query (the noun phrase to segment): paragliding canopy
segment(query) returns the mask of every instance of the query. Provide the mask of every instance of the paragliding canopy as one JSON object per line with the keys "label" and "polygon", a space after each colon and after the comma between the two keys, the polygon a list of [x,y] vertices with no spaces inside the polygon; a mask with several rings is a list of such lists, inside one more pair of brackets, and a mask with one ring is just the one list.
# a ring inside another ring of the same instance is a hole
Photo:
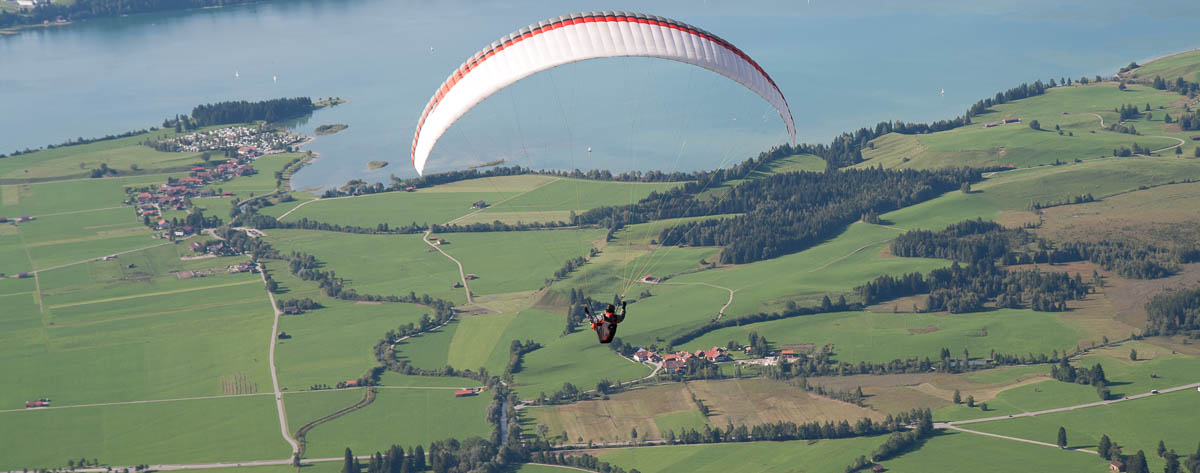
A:
{"label": "paragliding canopy", "polygon": [[637,13],[605,11],[569,14],[545,20],[521,29],[501,38],[475,54],[446,79],[426,105],[417,126],[412,146],[412,161],[418,173],[423,174],[427,159],[436,142],[449,127],[472,108],[496,92],[530,75],[564,64],[598,58],[639,56],[672,60],[702,67],[730,78],[756,93],[773,106],[783,120],[791,141],[795,143],[794,121],[785,98],[770,76],[750,57],[728,42],[699,28],[667,18]]}

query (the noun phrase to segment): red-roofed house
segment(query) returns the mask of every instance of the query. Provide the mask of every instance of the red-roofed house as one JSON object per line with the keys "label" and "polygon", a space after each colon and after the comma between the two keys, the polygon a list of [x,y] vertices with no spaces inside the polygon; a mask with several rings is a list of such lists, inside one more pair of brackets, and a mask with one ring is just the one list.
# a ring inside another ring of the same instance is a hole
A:
{"label": "red-roofed house", "polygon": [[1006,124],[1011,123],[1019,123],[1021,119],[1012,117],[1007,117],[1003,119],[1002,118],[1002,123]]}
{"label": "red-roofed house", "polygon": [[464,389],[455,391],[455,397],[466,397],[478,395],[476,391],[472,389]]}
{"label": "red-roofed house", "polygon": [[795,350],[791,349],[785,349],[780,351],[780,356],[784,358],[792,358],[796,356]]}
{"label": "red-roofed house", "polygon": [[359,380],[355,379],[353,380],[349,380],[344,383],[345,388],[346,387],[354,387],[358,386],[358,381]]}
{"label": "red-roofed house", "polygon": [[678,359],[674,358],[672,359],[665,359],[663,363],[663,371],[670,373],[683,370],[684,363]]}

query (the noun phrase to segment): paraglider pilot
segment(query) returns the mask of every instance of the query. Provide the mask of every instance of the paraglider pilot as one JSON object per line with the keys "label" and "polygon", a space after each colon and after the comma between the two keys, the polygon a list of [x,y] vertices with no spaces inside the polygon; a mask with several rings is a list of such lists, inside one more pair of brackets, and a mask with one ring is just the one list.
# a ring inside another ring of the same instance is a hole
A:
{"label": "paraglider pilot", "polygon": [[615,305],[609,304],[605,312],[597,315],[592,314],[589,308],[585,306],[584,309],[585,313],[591,322],[592,329],[597,333],[600,343],[606,344],[611,342],[615,335],[617,329],[617,325],[625,319],[626,313],[626,302],[622,301],[620,314],[615,314]]}

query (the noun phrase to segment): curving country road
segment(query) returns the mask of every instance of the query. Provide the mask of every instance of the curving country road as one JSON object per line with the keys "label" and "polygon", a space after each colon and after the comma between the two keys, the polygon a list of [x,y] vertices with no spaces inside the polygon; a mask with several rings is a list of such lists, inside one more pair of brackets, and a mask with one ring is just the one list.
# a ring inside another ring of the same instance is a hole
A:
{"label": "curving country road", "polygon": [[452,261],[458,266],[461,282],[465,291],[468,304],[473,303],[473,300],[469,285],[465,277],[465,273],[461,262],[444,251],[436,244],[429,240],[432,230],[432,229],[425,231],[423,237],[423,241],[428,245],[433,248]]}
{"label": "curving country road", "polygon": [[[704,282],[656,282],[652,283],[638,279],[634,282],[652,285],[701,285],[725,290],[729,292],[729,297],[726,303],[719,309],[717,318],[714,320],[718,320],[723,317],[725,310],[733,303],[734,294],[737,290]],[[628,279],[624,277],[619,277],[622,279]]]}
{"label": "curving country road", "polygon": [[[285,408],[282,400],[282,396],[278,380],[275,359],[275,354],[279,331],[278,330],[279,320],[281,313],[276,302],[273,294],[268,289],[267,293],[271,303],[274,315],[273,324],[269,349],[269,365],[277,407],[282,437],[291,445],[294,456],[299,450],[299,445],[291,436],[288,429]],[[260,264],[260,275],[265,286],[267,282],[265,271],[265,267]]]}

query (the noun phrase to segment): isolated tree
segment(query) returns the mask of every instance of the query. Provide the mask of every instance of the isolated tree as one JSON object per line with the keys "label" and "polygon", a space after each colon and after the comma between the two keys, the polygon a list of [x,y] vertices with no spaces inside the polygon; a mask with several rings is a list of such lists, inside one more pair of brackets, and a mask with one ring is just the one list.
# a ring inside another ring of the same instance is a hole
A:
{"label": "isolated tree", "polygon": [[962,401],[960,391],[956,389],[953,394],[953,399],[954,404],[961,404]]}
{"label": "isolated tree", "polygon": [[538,436],[544,439],[548,433],[548,426],[544,424],[538,424],[536,428],[536,429]]}
{"label": "isolated tree", "polygon": [[1167,449],[1164,442],[1161,438],[1158,444],[1156,452],[1159,457],[1163,458],[1167,450]]}
{"label": "isolated tree", "polygon": [[978,404],[981,410],[981,411],[985,411],[985,412],[989,410],[988,406],[986,402]]}
{"label": "isolated tree", "polygon": [[343,466],[341,472],[342,473],[358,473],[355,460],[351,450],[348,446],[345,450]]}
{"label": "isolated tree", "polygon": [[1067,435],[1066,431],[1064,427],[1060,426],[1057,437],[1057,444],[1060,448],[1065,449],[1068,444],[1067,439]]}
{"label": "isolated tree", "polygon": [[971,192],[971,186],[970,182],[965,182],[960,186],[960,191],[965,194],[970,194]]}
{"label": "isolated tree", "polygon": [[1098,444],[1097,449],[1098,454],[1105,460],[1111,460],[1111,451],[1112,443],[1110,439],[1107,434],[1103,434]]}
{"label": "isolated tree", "polygon": [[975,407],[975,401],[973,395],[968,395],[967,400],[967,406],[970,407]]}
{"label": "isolated tree", "polygon": [[1038,120],[1034,119],[1029,123],[1029,127],[1034,130],[1039,130],[1040,132],[1041,128],[1040,123],[1039,124]]}
{"label": "isolated tree", "polygon": [[1136,454],[1129,458],[1127,465],[1127,473],[1150,473],[1149,469],[1147,465],[1145,455],[1143,450],[1139,450]]}
{"label": "isolated tree", "polygon": [[1182,146],[1180,146],[1175,148],[1175,153],[1177,156],[1181,156],[1183,154],[1182,150]]}
{"label": "isolated tree", "polygon": [[1129,355],[1130,360],[1133,361],[1137,361],[1137,353],[1136,349],[1131,348]]}
{"label": "isolated tree", "polygon": [[637,440],[638,436],[638,433],[635,426],[631,430],[631,437],[633,440]]}

